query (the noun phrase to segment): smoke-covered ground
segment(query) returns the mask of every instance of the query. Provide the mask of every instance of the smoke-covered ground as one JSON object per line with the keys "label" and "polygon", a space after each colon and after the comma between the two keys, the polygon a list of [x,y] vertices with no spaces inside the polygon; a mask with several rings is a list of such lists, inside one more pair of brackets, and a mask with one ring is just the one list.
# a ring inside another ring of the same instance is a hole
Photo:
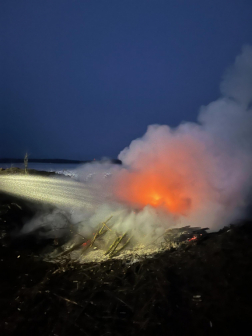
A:
{"label": "smoke-covered ground", "polygon": [[[83,264],[66,259],[55,263],[48,263],[39,259],[39,253],[45,240],[38,242],[32,236],[24,235],[21,240],[13,239],[12,232],[17,227],[22,227],[24,220],[33,216],[35,203],[0,194],[0,266],[1,270],[0,285],[0,334],[9,336],[32,335],[46,336],[51,335],[90,335],[94,336],[109,335],[173,336],[196,335],[245,335],[252,327],[251,321],[252,307],[251,301],[252,295],[251,283],[252,279],[252,222],[244,222],[207,235],[204,239],[194,240],[176,248],[164,250],[151,256],[133,259],[127,254],[122,258]],[[64,219],[62,211],[56,215]],[[41,204],[37,204],[37,209],[41,209]]]}
{"label": "smoke-covered ground", "polygon": [[[216,230],[231,222],[241,219],[247,215],[252,182],[252,113],[251,109],[252,95],[252,46],[245,46],[231,67],[225,72],[220,85],[221,97],[217,100],[200,109],[197,123],[182,122],[176,129],[165,125],[150,125],[143,137],[135,140],[119,154],[118,158],[122,161],[122,165],[114,165],[106,161],[84,165],[75,171],[72,178],[24,176],[0,176],[0,190],[56,206],[63,212],[68,214],[68,220],[77,227],[78,232],[86,237],[90,237],[99,224],[112,215],[111,225],[118,234],[129,233],[145,244],[170,228],[188,225],[208,227],[212,230]],[[54,223],[50,235],[61,235],[63,231],[57,230],[58,214],[49,218],[41,214],[23,227],[23,233],[35,230],[46,221]]]}

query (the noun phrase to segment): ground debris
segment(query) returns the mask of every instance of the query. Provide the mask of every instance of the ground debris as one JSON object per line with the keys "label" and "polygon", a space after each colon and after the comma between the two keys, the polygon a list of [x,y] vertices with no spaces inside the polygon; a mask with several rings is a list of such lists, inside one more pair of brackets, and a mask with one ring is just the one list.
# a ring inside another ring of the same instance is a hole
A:
{"label": "ground debris", "polygon": [[89,246],[92,247],[96,239],[100,236],[104,234],[109,230],[111,229],[107,226],[107,224],[113,216],[110,216],[106,221],[102,223],[102,227],[99,229],[97,231],[94,236],[94,237],[91,241]]}
{"label": "ground debris", "polygon": [[[0,241],[1,276],[0,281],[0,333],[7,336],[28,335],[37,335],[41,336],[54,335],[64,336],[71,335],[89,335],[96,336],[105,335],[171,336],[189,335],[244,335],[251,329],[252,301],[252,222],[243,222],[239,225],[226,228],[217,233],[207,233],[207,229],[185,227],[168,232],[163,247],[154,249],[152,245],[148,246],[140,246],[133,251],[130,241],[125,249],[119,250],[130,240],[130,235],[125,235],[111,257],[103,255],[108,250],[86,248],[81,245],[71,252],[51,262],[45,262],[40,256],[40,247],[27,240],[23,244],[12,241],[10,235],[11,222],[22,225],[22,218],[30,216],[30,208],[18,200],[9,200],[5,198],[0,207],[4,210],[1,214],[1,233],[6,233]],[[72,253],[79,253],[84,249],[89,252],[90,258],[87,263],[78,263],[70,257]],[[111,235],[110,247],[115,240],[114,233],[105,227],[106,235]],[[93,246],[98,246],[99,238],[97,236]],[[14,202],[22,207],[10,206]],[[86,240],[79,236],[80,243]],[[92,262],[95,255],[100,258]],[[188,241],[196,235],[196,240]]]}

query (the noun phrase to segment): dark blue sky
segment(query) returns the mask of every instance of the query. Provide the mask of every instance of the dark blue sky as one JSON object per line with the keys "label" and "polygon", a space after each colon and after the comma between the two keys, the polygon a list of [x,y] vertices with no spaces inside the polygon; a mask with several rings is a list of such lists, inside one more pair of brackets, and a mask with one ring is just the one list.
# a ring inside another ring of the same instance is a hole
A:
{"label": "dark blue sky", "polygon": [[219,96],[219,82],[226,67],[232,63],[244,44],[252,44],[252,1],[238,0],[195,1],[141,0],[75,0],[35,0],[1,0],[0,5],[1,53],[0,100],[1,115],[0,124],[0,157],[23,157],[26,151],[34,158],[97,159],[104,156],[116,158],[118,153],[134,139],[143,135],[148,125],[155,123],[176,126],[182,121],[195,121],[200,105],[208,103]]}

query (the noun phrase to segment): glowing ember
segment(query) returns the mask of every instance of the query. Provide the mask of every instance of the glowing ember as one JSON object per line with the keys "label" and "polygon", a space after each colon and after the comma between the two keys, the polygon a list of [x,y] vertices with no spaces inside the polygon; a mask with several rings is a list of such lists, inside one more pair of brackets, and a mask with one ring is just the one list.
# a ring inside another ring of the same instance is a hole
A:
{"label": "glowing ember", "polygon": [[198,237],[194,236],[191,238],[187,240],[189,241],[193,241],[197,239],[197,238]]}

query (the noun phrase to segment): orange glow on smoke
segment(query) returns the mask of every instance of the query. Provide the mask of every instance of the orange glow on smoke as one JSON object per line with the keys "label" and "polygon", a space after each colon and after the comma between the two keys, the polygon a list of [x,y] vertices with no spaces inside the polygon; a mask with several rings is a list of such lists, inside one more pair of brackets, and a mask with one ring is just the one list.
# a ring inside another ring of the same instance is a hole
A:
{"label": "orange glow on smoke", "polygon": [[147,205],[164,209],[173,214],[178,215],[186,215],[200,205],[205,197],[209,192],[207,173],[211,165],[209,158],[206,155],[205,149],[202,144],[194,139],[188,137],[186,138],[173,139],[167,144],[161,144],[157,150],[146,150],[139,154],[136,161],[131,164],[130,169],[124,169],[118,174],[115,185],[115,192],[117,199],[139,208],[142,208]]}
{"label": "orange glow on smoke", "polygon": [[183,196],[183,192],[182,188],[181,183],[168,183],[162,179],[162,175],[160,176],[151,172],[133,173],[129,173],[125,172],[123,175],[123,181],[120,185],[120,189],[117,190],[117,194],[121,199],[142,207],[149,205],[156,207],[160,207],[168,209],[170,213],[175,213],[185,214],[188,210],[190,206],[190,199]]}

